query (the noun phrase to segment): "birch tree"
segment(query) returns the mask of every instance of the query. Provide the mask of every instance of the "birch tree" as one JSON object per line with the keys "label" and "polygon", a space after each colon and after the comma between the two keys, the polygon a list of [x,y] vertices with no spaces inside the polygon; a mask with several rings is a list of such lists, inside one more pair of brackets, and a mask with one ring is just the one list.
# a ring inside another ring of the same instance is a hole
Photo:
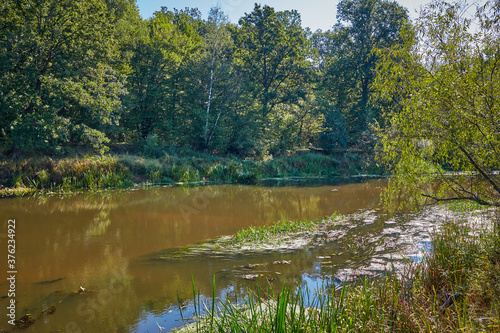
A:
{"label": "birch tree", "polygon": [[213,7],[210,11],[204,36],[205,50],[205,60],[202,66],[208,66],[207,78],[200,79],[200,83],[207,95],[206,104],[206,114],[204,132],[203,138],[205,146],[209,147],[224,109],[224,103],[219,103],[218,108],[216,111],[216,116],[211,117],[211,113],[214,108],[214,100],[220,98],[228,98],[229,85],[231,72],[232,62],[232,49],[233,45],[228,27],[229,22],[228,18],[219,7]]}

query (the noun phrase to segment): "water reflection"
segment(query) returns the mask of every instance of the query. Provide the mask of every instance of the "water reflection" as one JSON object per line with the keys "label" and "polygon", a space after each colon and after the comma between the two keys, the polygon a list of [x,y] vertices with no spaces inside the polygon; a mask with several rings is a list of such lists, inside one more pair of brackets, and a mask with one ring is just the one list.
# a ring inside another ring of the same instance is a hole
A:
{"label": "water reflection", "polygon": [[[191,277],[195,279],[196,286],[203,295],[211,295],[214,276],[217,293],[226,297],[237,297],[249,287],[274,288],[279,291],[282,284],[312,286],[334,276],[340,280],[354,272],[360,273],[374,269],[382,271],[390,261],[390,256],[406,245],[426,241],[424,229],[434,222],[408,222],[399,217],[391,218],[378,211],[379,193],[385,181],[370,181],[357,184],[277,187],[223,185],[213,186],[156,188],[55,197],[3,199],[0,204],[2,230],[7,230],[7,218],[15,218],[17,222],[18,293],[16,297],[18,318],[28,312],[40,319],[25,332],[55,331],[63,329],[67,332],[127,331],[158,331],[158,325],[169,328],[179,325],[179,313],[173,305],[177,303],[177,294],[187,305],[192,298]],[[174,249],[222,235],[233,234],[244,227],[264,225],[279,220],[316,219],[337,212],[347,214],[363,210],[330,236],[328,245],[290,253],[250,254],[217,259],[208,255],[181,260],[156,260],[155,254],[166,249]],[[58,310],[52,314],[40,314],[53,306]],[[254,281],[243,279],[248,274],[258,275]],[[10,329],[6,322],[1,322],[0,329]],[[1,261],[0,268],[6,272],[6,261]],[[2,283],[1,296],[7,293]],[[1,298],[2,307],[8,300]],[[0,238],[2,248],[6,238]],[[248,269],[249,263],[257,267]],[[87,291],[80,294],[81,287]]]}
{"label": "water reflection", "polygon": [[[130,267],[132,271],[149,271],[154,273],[147,279],[137,281],[137,286],[141,286],[141,292],[147,293],[149,284],[163,285],[164,296],[177,291],[185,303],[185,318],[193,311],[189,301],[192,297],[191,276],[195,279],[196,290],[200,291],[202,295],[211,295],[213,282],[218,293],[236,302],[241,295],[245,295],[248,288],[255,290],[260,289],[260,296],[270,292],[279,293],[284,283],[293,290],[314,291],[323,286],[339,286],[346,280],[363,276],[376,276],[403,265],[403,253],[405,258],[419,258],[421,249],[429,242],[431,231],[435,228],[436,215],[441,211],[435,207],[413,214],[391,217],[379,211],[364,211],[359,214],[352,214],[352,219],[340,227],[347,230],[322,247],[310,248],[287,254],[278,253],[235,255],[226,257],[225,260],[215,259],[205,254],[190,259],[194,266],[187,267],[181,259],[170,259],[160,260],[155,253],[133,260]],[[140,330],[155,327],[157,323],[163,327],[170,328],[178,325],[180,317],[179,309],[170,307],[171,302],[176,303],[176,297],[164,298],[160,301],[155,315],[144,317],[135,329]],[[254,281],[249,281],[244,278],[249,275],[256,276]],[[154,293],[148,297],[154,299]]]}

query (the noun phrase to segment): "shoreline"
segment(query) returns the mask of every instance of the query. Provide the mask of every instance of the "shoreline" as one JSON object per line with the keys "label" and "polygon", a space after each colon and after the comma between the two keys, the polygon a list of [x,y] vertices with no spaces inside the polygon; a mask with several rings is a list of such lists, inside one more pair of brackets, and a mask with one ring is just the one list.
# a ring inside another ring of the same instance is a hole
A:
{"label": "shoreline", "polygon": [[316,153],[308,153],[297,156],[270,158],[262,160],[239,159],[234,157],[204,156],[189,156],[183,157],[167,155],[160,159],[125,154],[96,156],[56,158],[46,157],[0,161],[0,197],[17,197],[49,192],[59,194],[78,191],[97,191],[105,189],[144,188],[152,186],[186,186],[212,184],[255,184],[260,182],[329,179],[337,177],[353,177],[366,178],[383,177],[373,164],[355,165],[348,161]]}

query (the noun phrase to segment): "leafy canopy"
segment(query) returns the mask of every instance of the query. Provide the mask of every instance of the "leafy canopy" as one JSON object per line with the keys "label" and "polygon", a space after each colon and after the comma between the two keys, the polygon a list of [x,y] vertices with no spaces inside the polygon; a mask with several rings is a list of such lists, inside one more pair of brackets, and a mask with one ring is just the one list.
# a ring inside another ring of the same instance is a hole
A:
{"label": "leafy canopy", "polygon": [[301,19],[298,11],[289,11],[277,12],[271,7],[256,4],[254,10],[240,19],[238,30],[233,33],[235,46],[235,61],[248,76],[255,85],[257,97],[261,103],[262,116],[266,117],[276,105],[284,103],[293,103],[304,97],[304,92],[301,85],[307,74],[306,52],[305,54],[306,37],[301,25]]}
{"label": "leafy canopy", "polygon": [[13,137],[15,149],[26,151],[40,150],[46,152],[55,152],[61,144],[85,142],[93,146],[96,151],[103,151],[105,147],[101,144],[108,141],[100,127],[113,121],[113,115],[119,111],[121,106],[120,95],[124,93],[122,80],[109,64],[116,55],[116,42],[114,38],[114,28],[111,24],[113,17],[112,13],[103,1],[92,0],[86,1],[56,0],[21,1],[5,0],[1,6],[0,21],[0,107],[2,111],[1,136]]}

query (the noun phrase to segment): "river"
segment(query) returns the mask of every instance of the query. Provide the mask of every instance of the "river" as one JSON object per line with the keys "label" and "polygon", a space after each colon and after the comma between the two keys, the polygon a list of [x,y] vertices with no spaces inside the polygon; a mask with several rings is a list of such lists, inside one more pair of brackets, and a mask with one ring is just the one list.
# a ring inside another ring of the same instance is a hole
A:
{"label": "river", "polygon": [[[219,185],[188,187],[157,187],[67,195],[1,199],[0,204],[1,223],[0,244],[6,254],[8,219],[15,219],[16,263],[15,299],[17,319],[28,313],[36,321],[22,332],[158,332],[160,326],[166,331],[182,324],[178,307],[179,301],[188,317],[193,296],[192,281],[203,297],[212,295],[214,285],[216,297],[238,299],[249,288],[256,288],[257,284],[279,290],[283,284],[313,289],[324,283],[338,283],[353,276],[380,274],[403,254],[417,261],[420,253],[429,243],[429,233],[434,228],[435,210],[389,216],[379,205],[380,192],[386,185],[386,180],[371,180],[360,183],[303,184]],[[332,215],[336,212],[350,216],[342,234],[323,246],[292,251],[237,254],[224,257],[206,255],[157,259],[161,254],[223,235],[232,235],[244,228],[267,225],[273,222],[303,219],[313,220]],[[0,314],[4,313],[11,299],[8,295],[9,281],[0,284],[1,307]],[[8,316],[1,315],[0,330],[10,331],[13,327],[7,323]],[[7,273],[7,255],[0,262],[0,269]],[[249,272],[259,276],[254,282],[244,278]]]}

